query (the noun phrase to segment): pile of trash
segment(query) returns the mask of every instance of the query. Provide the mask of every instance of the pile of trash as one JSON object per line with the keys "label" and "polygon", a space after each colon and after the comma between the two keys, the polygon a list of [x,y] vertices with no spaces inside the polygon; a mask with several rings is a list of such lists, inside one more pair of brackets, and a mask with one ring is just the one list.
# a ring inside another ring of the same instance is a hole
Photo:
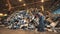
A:
{"label": "pile of trash", "polygon": [[[36,30],[36,28],[39,29],[40,26],[41,26],[41,24],[39,25],[39,17],[38,18],[36,14],[40,14],[40,11],[35,10],[35,13],[34,10],[33,11],[32,10],[31,11],[23,10],[22,11],[18,11],[18,12],[14,13],[12,17],[10,17],[10,19],[9,19],[7,24],[9,29],[23,29],[23,30]],[[44,17],[44,15],[43,16],[44,18],[43,19],[45,18],[44,22],[45,24],[44,25],[42,24],[43,26],[46,26],[42,28],[49,31],[57,31],[57,30],[55,30],[55,27],[57,25],[56,23],[58,23],[58,21],[55,21],[56,19],[55,19],[56,17],[55,18],[53,17],[53,19],[52,18],[50,19],[49,17],[46,19],[46,16]],[[53,24],[56,24],[56,25]],[[41,19],[41,20],[43,20]],[[43,21],[42,21],[43,22]],[[39,26],[38,25],[39,25]]]}
{"label": "pile of trash", "polygon": [[[13,18],[12,16],[11,18],[8,22],[8,28],[11,29],[35,29],[35,25],[31,23],[28,22],[31,22],[34,18],[34,16],[33,15],[29,15],[31,14],[26,12],[26,11],[19,11],[21,12],[16,12],[18,13],[14,14]],[[36,21],[36,20],[35,19],[35,21]]]}

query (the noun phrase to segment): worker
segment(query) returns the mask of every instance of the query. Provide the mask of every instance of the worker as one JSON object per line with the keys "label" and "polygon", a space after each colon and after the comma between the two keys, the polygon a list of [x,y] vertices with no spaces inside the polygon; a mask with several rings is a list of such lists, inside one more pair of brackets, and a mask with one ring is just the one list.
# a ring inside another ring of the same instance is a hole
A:
{"label": "worker", "polygon": [[44,18],[44,17],[42,13],[38,13],[40,14],[37,14],[39,18],[39,24],[37,29],[39,30],[37,31],[44,32],[45,31],[44,27],[45,29]]}

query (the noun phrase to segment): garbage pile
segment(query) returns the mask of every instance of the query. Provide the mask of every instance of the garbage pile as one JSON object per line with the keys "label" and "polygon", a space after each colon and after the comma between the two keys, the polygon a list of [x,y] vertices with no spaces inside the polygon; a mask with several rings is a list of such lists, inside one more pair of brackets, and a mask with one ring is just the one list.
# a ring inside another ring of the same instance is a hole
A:
{"label": "garbage pile", "polygon": [[32,23],[33,18],[34,20],[35,21],[37,20],[35,19],[34,18],[34,15],[30,15],[30,13],[28,13],[25,11],[19,11],[21,12],[16,12],[18,13],[14,14],[13,18],[12,16],[11,18],[8,22],[8,28],[13,29],[19,29],[17,28],[24,29],[34,29],[35,28],[34,24],[30,23],[31,21]]}
{"label": "garbage pile", "polygon": [[[54,16],[53,19],[52,18],[51,19],[49,17],[48,18],[47,17],[43,15],[43,13],[40,12],[39,10],[31,10],[30,12],[29,10],[23,10],[23,11],[16,12],[10,19],[10,20],[8,20],[8,24],[7,24],[9,29],[23,29],[23,30],[36,30],[37,29],[38,31],[44,31],[47,30],[50,31],[49,29],[51,29],[53,31],[55,30],[55,26],[58,25],[56,24],[58,21],[55,21],[56,19],[54,19]],[[56,25],[52,26],[52,24],[56,24]],[[57,22],[55,23],[55,22]]]}

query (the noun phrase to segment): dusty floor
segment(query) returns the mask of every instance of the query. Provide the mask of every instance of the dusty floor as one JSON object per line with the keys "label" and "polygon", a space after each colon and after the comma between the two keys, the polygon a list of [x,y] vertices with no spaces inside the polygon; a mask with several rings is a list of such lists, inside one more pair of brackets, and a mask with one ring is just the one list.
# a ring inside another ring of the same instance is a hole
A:
{"label": "dusty floor", "polygon": [[42,32],[30,31],[23,30],[17,29],[19,30],[14,30],[4,29],[0,29],[0,34],[56,34],[58,33],[48,32]]}
{"label": "dusty floor", "polygon": [[50,32],[42,32],[30,31],[17,29],[17,30],[5,29],[7,28],[0,27],[0,34],[60,34],[60,33],[56,33]]}

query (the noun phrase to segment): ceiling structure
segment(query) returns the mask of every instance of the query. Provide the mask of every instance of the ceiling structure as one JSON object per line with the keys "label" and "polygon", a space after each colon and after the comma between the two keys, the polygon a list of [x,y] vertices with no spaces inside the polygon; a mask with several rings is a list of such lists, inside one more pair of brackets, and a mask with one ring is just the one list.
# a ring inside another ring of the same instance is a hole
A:
{"label": "ceiling structure", "polygon": [[[51,11],[55,10],[60,7],[60,0],[44,0],[44,2],[41,2],[41,0],[19,0],[21,1],[17,0],[0,0],[0,13],[3,13],[10,14],[17,10],[21,10],[29,8],[38,8],[42,10],[42,8],[44,8],[44,11]],[[43,7],[41,7],[42,5]]]}

